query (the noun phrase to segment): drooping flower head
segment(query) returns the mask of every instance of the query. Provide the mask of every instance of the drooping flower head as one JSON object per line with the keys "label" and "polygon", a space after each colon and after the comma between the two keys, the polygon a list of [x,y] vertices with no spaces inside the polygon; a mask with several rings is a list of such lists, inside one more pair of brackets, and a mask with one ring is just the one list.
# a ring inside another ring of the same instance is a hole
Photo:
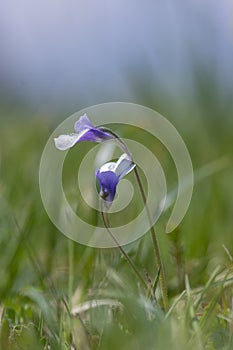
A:
{"label": "drooping flower head", "polygon": [[114,139],[122,149],[126,152],[119,158],[117,162],[111,162],[104,164],[101,168],[96,171],[96,177],[100,184],[100,194],[101,198],[105,200],[105,204],[109,209],[114,199],[118,182],[135,167],[133,160],[127,147],[118,136],[109,130],[105,128],[97,127],[93,126],[86,114],[85,114],[75,123],[74,127],[75,133],[67,134],[63,134],[54,139],[55,145],[58,150],[64,151],[74,146],[76,143],[84,141],[97,142],[101,142],[109,140]]}
{"label": "drooping flower head", "polygon": [[100,196],[105,200],[105,204],[110,207],[114,199],[116,193],[116,189],[117,185],[121,179],[131,171],[136,165],[128,155],[125,152],[118,160],[117,162],[111,162],[104,164],[101,168],[96,171],[96,177],[100,184]]}
{"label": "drooping flower head", "polygon": [[84,141],[99,142],[109,140],[114,138],[114,136],[107,132],[103,131],[99,128],[93,126],[86,114],[85,114],[75,123],[74,127],[75,133],[61,135],[54,139],[55,144],[56,148],[63,151],[68,149],[74,146],[76,143]]}

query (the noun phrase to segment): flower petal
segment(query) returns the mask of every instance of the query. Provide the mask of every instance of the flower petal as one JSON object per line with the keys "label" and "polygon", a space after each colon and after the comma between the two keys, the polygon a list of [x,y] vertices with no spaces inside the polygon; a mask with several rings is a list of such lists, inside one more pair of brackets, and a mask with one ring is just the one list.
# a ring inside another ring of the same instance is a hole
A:
{"label": "flower petal", "polygon": [[86,141],[97,142],[101,142],[112,138],[112,136],[108,134],[97,129],[91,129],[86,128],[81,131],[81,132],[77,133],[60,135],[58,138],[54,138],[56,148],[60,150],[66,150],[72,147],[78,142]]}
{"label": "flower petal", "polygon": [[100,142],[114,138],[109,134],[97,129],[98,128],[91,128],[93,129],[88,129],[88,132],[87,132],[81,136],[79,142],[83,141]]}
{"label": "flower petal", "polygon": [[100,172],[98,169],[96,172],[96,177],[99,181],[101,189],[101,195],[104,200],[111,202],[113,201],[116,191],[116,187],[119,181],[119,180],[115,173],[111,171],[106,171]]}
{"label": "flower petal", "polygon": [[106,163],[100,167],[99,171],[100,173],[103,172],[110,171],[115,173],[116,163],[117,162],[110,162]]}
{"label": "flower petal", "polygon": [[87,115],[85,114],[78,119],[80,120],[77,120],[74,126],[75,132],[78,133],[82,132],[85,129],[90,129],[94,128],[93,124],[90,121]]}
{"label": "flower petal", "polygon": [[114,171],[118,178],[121,179],[131,171],[133,170],[136,165],[129,156],[125,153],[118,159],[118,160],[116,163],[115,169]]}
{"label": "flower petal", "polygon": [[54,140],[56,148],[63,151],[68,149],[72,147],[78,142],[79,142],[82,137],[89,131],[88,129],[84,129],[82,132],[82,133],[77,134],[75,133],[71,134],[61,135],[57,138],[54,138]]}
{"label": "flower petal", "polygon": [[74,128],[76,133],[82,133],[84,129],[85,130],[87,129],[90,131],[81,138],[80,141],[86,141],[99,142],[115,138],[113,136],[113,135],[101,130],[93,125],[86,114],[85,114],[79,118],[79,120],[75,122]]}

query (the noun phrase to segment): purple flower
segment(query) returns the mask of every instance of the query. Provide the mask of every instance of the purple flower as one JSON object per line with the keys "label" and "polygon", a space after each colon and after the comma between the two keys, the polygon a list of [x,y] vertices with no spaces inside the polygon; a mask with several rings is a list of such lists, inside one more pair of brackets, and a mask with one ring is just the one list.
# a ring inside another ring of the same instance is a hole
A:
{"label": "purple flower", "polygon": [[69,134],[65,134],[61,135],[56,138],[54,138],[55,145],[57,149],[62,150],[66,150],[74,146],[76,143],[84,141],[99,142],[100,142],[115,138],[109,133],[105,132],[101,130],[97,127],[94,127],[88,118],[86,114],[85,114],[75,123],[74,127],[75,133]]}
{"label": "purple flower", "polygon": [[101,168],[96,171],[96,177],[100,184],[100,195],[105,201],[106,206],[109,208],[111,205],[114,199],[118,182],[126,175],[137,165],[133,163],[131,158],[125,152],[118,160],[117,162],[111,162],[104,164]]}

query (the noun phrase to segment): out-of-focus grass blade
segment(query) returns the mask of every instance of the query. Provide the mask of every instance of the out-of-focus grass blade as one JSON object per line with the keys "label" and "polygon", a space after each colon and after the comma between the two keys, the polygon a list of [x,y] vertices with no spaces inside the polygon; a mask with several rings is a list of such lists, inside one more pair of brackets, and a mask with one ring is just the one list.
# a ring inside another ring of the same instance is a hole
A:
{"label": "out-of-focus grass blade", "polygon": [[[188,275],[185,275],[185,284],[187,296],[186,318],[186,323],[187,325],[191,323],[193,329],[198,343],[199,349],[204,349],[204,347],[202,341],[201,332],[199,324],[199,322],[196,316],[196,312],[194,304],[192,299],[191,290],[189,282]],[[191,341],[190,339],[191,345],[195,341],[195,337],[191,337]]]}
{"label": "out-of-focus grass blade", "polygon": [[[218,287],[217,291],[215,292],[213,297],[206,308],[207,311],[205,312],[200,321],[200,326],[202,329],[202,333],[205,334],[205,335],[209,333],[207,331],[209,326],[216,307],[222,294],[225,283],[226,279],[227,281],[228,272],[227,274],[226,272],[225,277],[221,282],[221,283]],[[211,282],[207,284],[209,286]],[[212,281],[215,279],[211,278]]]}
{"label": "out-of-focus grass blade", "polygon": [[201,292],[195,301],[195,308],[199,308],[198,307],[203,299],[203,298],[206,293],[211,287],[216,277],[220,272],[220,268],[218,265],[217,267],[211,275],[205,286],[202,288]]}
{"label": "out-of-focus grass blade", "polygon": [[[224,156],[203,166],[198,169],[194,171],[194,184],[196,184],[201,181],[210,176],[229,167],[232,163],[230,158],[226,156]],[[175,202],[177,194],[177,187],[176,187],[168,193],[166,197],[165,204],[163,199],[160,204],[164,205],[164,207],[163,211],[166,211]],[[188,178],[184,180],[184,181],[181,185],[181,192],[187,188],[190,184],[190,179]]]}
{"label": "out-of-focus grass blade", "polygon": [[44,322],[53,336],[54,340],[57,340],[58,330],[59,332],[58,323],[56,319],[56,316],[54,308],[49,302],[46,298],[44,294],[39,289],[32,287],[26,287],[22,292],[23,295],[27,297],[37,305],[38,309],[41,310],[44,320]]}

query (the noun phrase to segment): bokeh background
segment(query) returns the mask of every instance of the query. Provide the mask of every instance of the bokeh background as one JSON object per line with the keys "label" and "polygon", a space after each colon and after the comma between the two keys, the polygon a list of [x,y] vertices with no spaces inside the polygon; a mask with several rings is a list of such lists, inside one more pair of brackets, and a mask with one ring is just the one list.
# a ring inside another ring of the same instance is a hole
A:
{"label": "bokeh background", "polygon": [[[55,296],[50,292],[52,279],[55,288],[56,300],[65,295],[76,304],[98,294],[104,285],[105,297],[113,290],[116,296],[122,291],[116,281],[128,278],[128,288],[132,293],[134,282],[128,275],[128,268],[122,260],[110,251],[99,251],[76,244],[72,245],[50,222],[43,207],[39,194],[38,173],[40,159],[43,148],[50,134],[61,121],[81,109],[96,104],[115,101],[138,103],[154,109],[169,119],[181,134],[190,152],[195,172],[195,185],[193,197],[189,210],[178,231],[169,237],[163,234],[167,214],[157,226],[168,279],[169,297],[173,297],[184,289],[184,273],[188,274],[192,288],[202,286],[217,267],[224,265],[229,257],[223,245],[233,254],[233,193],[232,189],[233,113],[233,5],[230,0],[216,1],[209,0],[105,1],[45,0],[37,1],[21,0],[19,1],[2,1],[0,5],[0,264],[0,308],[6,331],[1,339],[4,349],[8,349],[6,339],[16,324],[40,323],[40,316],[34,318],[35,306],[39,309],[47,328],[39,330],[45,344],[49,340],[57,350],[57,333],[63,339],[56,327],[62,320],[57,316],[51,321],[48,314],[49,307],[57,315],[53,304],[45,304]],[[136,263],[154,275],[153,252],[149,236],[127,248]],[[156,140],[149,140],[148,135],[138,134],[138,140],[149,145],[161,161],[172,189],[176,182],[176,173],[172,161]],[[114,343],[117,348],[131,349],[132,343],[113,327],[107,330],[97,322],[103,316],[101,312],[90,319],[97,335],[106,330],[106,349]],[[137,341],[141,344],[153,334],[154,330],[143,328],[144,317],[137,325],[138,333]],[[164,342],[160,339],[157,345],[167,349],[173,344],[171,331],[164,329]],[[79,154],[72,150],[69,155],[71,172],[75,157],[85,153],[89,146],[80,144]],[[76,183],[65,180],[75,201]],[[28,336],[35,349],[36,338],[33,330]],[[135,136],[134,130],[128,130],[123,137]],[[107,273],[110,265],[115,272]],[[181,343],[177,342],[178,349],[182,348]],[[134,326],[135,319],[128,323]]]}
{"label": "bokeh background", "polygon": [[86,106],[109,101],[128,101],[150,105],[165,113],[178,117],[178,111],[190,121],[189,113],[194,106],[201,109],[196,117],[206,115],[202,110],[204,103],[212,104],[211,119],[222,116],[224,106],[232,97],[232,57],[233,53],[232,34],[232,2],[225,0],[220,3],[209,0],[201,1],[160,1],[141,3],[137,1],[113,1],[109,2],[79,1],[68,1],[32,2],[25,0],[17,2],[2,2],[0,14],[0,44],[1,52],[0,73],[1,105],[11,109],[22,106],[32,109],[25,114],[31,118],[38,113],[47,113],[48,117],[68,115]]}

